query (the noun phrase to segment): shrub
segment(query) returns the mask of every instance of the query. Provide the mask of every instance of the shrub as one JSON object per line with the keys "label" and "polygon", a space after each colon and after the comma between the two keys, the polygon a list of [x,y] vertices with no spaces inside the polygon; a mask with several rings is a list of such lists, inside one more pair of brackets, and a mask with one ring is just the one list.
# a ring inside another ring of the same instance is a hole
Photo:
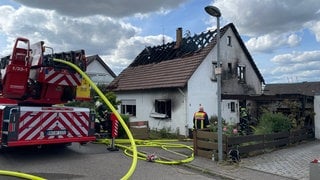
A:
{"label": "shrub", "polygon": [[291,125],[292,123],[289,118],[281,113],[276,113],[267,112],[263,113],[259,121],[258,127],[254,128],[254,134],[268,134],[272,133],[288,131],[291,129]]}
{"label": "shrub", "polygon": [[[223,134],[227,135],[228,136],[238,136],[240,134],[240,130],[238,129],[237,125],[229,124],[224,120],[222,120],[222,130]],[[211,131],[216,132],[218,131],[218,120],[217,116],[211,116],[209,120],[210,124],[210,127]]]}
{"label": "shrub", "polygon": [[[127,134],[122,126],[120,122],[119,121],[118,130],[118,138],[128,138]],[[129,117],[128,115],[120,114],[122,119],[123,119],[123,120],[128,126],[129,122]]]}
{"label": "shrub", "polygon": [[175,139],[179,138],[179,133],[177,129],[176,133],[172,133],[172,131],[171,127],[164,127],[161,129],[152,129],[150,132],[150,139]]}
{"label": "shrub", "polygon": [[240,133],[240,131],[238,130],[236,125],[228,125],[227,124],[223,125],[222,129],[223,133],[224,134],[228,136],[238,136]]}

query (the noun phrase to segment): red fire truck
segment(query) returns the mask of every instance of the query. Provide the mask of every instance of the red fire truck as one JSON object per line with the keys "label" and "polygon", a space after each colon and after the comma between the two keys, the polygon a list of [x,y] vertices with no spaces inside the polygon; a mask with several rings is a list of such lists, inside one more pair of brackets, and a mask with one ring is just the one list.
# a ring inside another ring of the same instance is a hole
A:
{"label": "red fire truck", "polygon": [[17,38],[11,55],[1,58],[0,109],[0,147],[55,144],[66,144],[74,142],[84,143],[95,140],[94,131],[94,124],[95,114],[88,108],[62,106],[61,104],[77,99],[77,88],[81,85],[82,79],[81,75],[71,68],[64,64],[56,62],[52,58],[62,59],[77,65],[82,71],[86,71],[86,60],[84,50],[56,53],[50,48],[51,53],[45,55],[43,51],[48,50],[42,41],[31,45],[28,39],[24,38]]}

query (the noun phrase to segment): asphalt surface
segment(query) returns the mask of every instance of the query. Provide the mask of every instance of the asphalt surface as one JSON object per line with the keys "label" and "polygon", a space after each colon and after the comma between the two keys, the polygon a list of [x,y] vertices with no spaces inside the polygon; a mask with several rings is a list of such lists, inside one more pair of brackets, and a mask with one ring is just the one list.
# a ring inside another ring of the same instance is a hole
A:
{"label": "asphalt surface", "polygon": [[[123,178],[131,166],[132,162],[132,158],[124,154],[123,150],[115,151],[107,151],[108,145],[89,143],[85,145],[80,145],[75,143],[68,147],[44,147],[40,149],[33,147],[24,147],[3,149],[0,153],[0,170],[6,170],[26,173],[51,180],[101,180],[105,179],[116,180]],[[215,180],[223,179],[218,176],[204,173],[200,173],[196,170],[180,165],[166,165],[158,163],[150,162],[143,160],[138,160],[138,162],[134,172],[130,179],[135,180],[141,180],[160,179],[158,180],[177,179],[192,180],[194,179],[204,180],[217,179]],[[12,177],[4,176],[0,176],[0,180],[13,179],[18,179]]]}
{"label": "asphalt surface", "polygon": [[[190,162],[177,165],[169,165],[143,160],[139,160],[134,173],[130,179],[137,180],[151,179],[160,180],[180,179],[189,180],[197,179],[200,180],[214,179],[219,180],[223,179],[250,180],[274,180],[284,180],[293,179],[306,180],[310,178],[310,169],[311,161],[315,159],[320,159],[320,141],[317,140],[309,142],[304,142],[297,145],[247,158],[242,158],[240,163],[236,164],[232,164],[227,162],[217,162],[212,160],[197,156]],[[17,149],[2,150],[0,158],[0,169],[18,171],[40,176],[52,180],[64,179],[79,180],[121,179],[127,172],[133,160],[124,154],[122,150],[111,152],[107,150],[107,146],[100,144],[90,143],[84,146],[76,144],[66,148],[44,149],[16,148]],[[174,152],[152,147],[138,147],[139,151],[154,154],[160,159],[164,161],[177,161],[187,159],[193,152],[185,148],[169,148]],[[0,179],[12,179],[14,178],[4,177],[0,176]],[[187,142],[190,146],[193,143]]]}

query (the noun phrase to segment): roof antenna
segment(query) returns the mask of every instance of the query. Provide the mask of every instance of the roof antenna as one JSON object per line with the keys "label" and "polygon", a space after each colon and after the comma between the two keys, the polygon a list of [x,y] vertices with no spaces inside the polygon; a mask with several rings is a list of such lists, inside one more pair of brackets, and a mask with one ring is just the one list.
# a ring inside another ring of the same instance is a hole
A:
{"label": "roof antenna", "polygon": [[164,31],[164,27],[162,27],[162,39],[163,47],[165,44],[165,40]]}

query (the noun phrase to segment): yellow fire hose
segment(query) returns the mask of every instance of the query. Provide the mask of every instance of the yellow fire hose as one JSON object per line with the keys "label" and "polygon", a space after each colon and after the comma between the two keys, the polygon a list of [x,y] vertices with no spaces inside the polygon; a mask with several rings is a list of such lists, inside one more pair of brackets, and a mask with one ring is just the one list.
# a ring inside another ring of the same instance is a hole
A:
{"label": "yellow fire hose", "polygon": [[11,176],[21,178],[32,180],[45,180],[45,179],[40,177],[24,173],[16,172],[12,171],[0,170],[0,175],[9,176]]}
{"label": "yellow fire hose", "polygon": [[[81,69],[72,63],[69,62],[64,60],[58,59],[54,59],[54,61],[66,64],[76,70],[91,86],[97,93],[105,103],[111,110],[114,113],[124,129],[128,136],[131,144],[131,151],[133,152],[132,156],[133,158],[132,163],[128,171],[121,179],[126,180],[130,178],[134,172],[136,167],[138,156],[136,144],[130,131],[126,124],[118,112],[100,90],[90,79]],[[0,170],[0,175],[2,175],[18,177],[26,179],[35,180],[44,180],[43,178],[24,173],[16,172],[12,171]]]}
{"label": "yellow fire hose", "polygon": [[130,178],[134,172],[137,164],[138,154],[136,145],[132,135],[128,127],[125,122],[122,118],[118,112],[104,95],[100,90],[80,68],[72,63],[69,62],[64,60],[58,59],[54,59],[54,61],[66,64],[74,69],[79,73],[80,73],[82,77],[86,80],[95,91],[116,116],[119,121],[124,129],[130,141],[131,145],[131,149],[133,153],[132,157],[133,157],[132,163],[130,168],[126,174],[121,178],[126,180]]}
{"label": "yellow fire hose", "polygon": [[[194,160],[194,157],[193,148],[187,145],[174,143],[172,142],[176,142],[179,140],[171,140],[173,139],[167,140],[168,139],[160,140],[139,140],[135,139],[136,146],[139,147],[151,147],[160,148],[171,153],[176,154],[179,156],[183,157],[186,159],[178,160],[170,160],[166,158],[164,158],[158,157],[153,160],[153,162],[170,165],[175,165],[184,163],[188,163]],[[130,146],[126,146],[130,143],[128,139],[117,139],[113,142],[115,142],[115,146],[124,149],[124,153],[128,156],[132,157],[132,153],[130,153],[132,150]],[[190,155],[187,155],[171,150],[171,148],[183,148],[191,151]],[[147,160],[148,153],[139,152],[138,150],[138,159],[143,160]],[[107,144],[111,144],[111,140],[109,139],[99,139],[98,138],[97,143]]]}

